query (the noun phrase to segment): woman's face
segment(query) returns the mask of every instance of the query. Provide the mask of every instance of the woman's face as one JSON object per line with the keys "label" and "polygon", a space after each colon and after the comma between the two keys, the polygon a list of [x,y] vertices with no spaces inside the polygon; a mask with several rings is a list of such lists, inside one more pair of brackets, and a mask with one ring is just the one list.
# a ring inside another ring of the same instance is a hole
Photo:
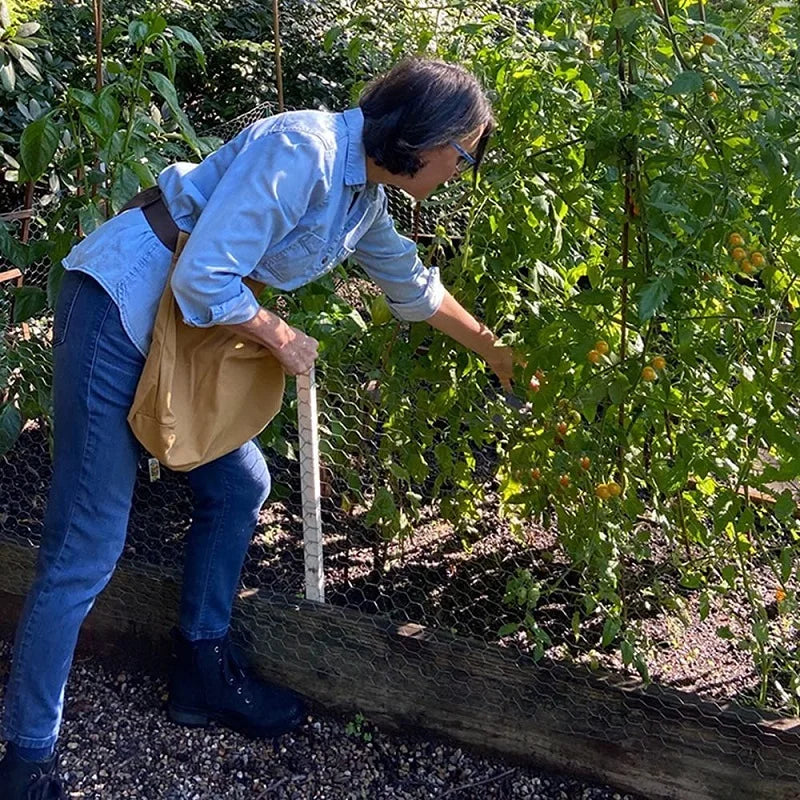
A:
{"label": "woman's face", "polygon": [[[421,153],[422,166],[414,176],[406,178],[402,188],[409,193],[417,200],[423,200],[439,186],[455,177],[463,167],[460,163],[462,158],[457,149],[450,144],[441,146]],[[483,131],[479,129],[458,140],[458,144],[470,155],[474,154]]]}

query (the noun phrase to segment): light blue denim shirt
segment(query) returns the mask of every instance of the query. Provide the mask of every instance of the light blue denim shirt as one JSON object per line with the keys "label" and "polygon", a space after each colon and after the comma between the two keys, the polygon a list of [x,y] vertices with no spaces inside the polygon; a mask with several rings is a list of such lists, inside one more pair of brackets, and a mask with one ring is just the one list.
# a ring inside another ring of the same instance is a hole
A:
{"label": "light blue denim shirt", "polygon": [[[163,197],[178,227],[191,233],[170,282],[186,323],[198,327],[245,322],[255,315],[259,303],[241,280],[247,276],[281,290],[292,290],[323,275],[346,258],[351,256],[386,294],[389,306],[397,317],[411,321],[427,320],[439,307],[445,294],[436,269],[423,266],[412,241],[398,234],[389,215],[383,186],[367,183],[362,112],[357,108],[340,113],[309,111],[289,112],[255,122],[199,164],[180,163],[167,167],[157,178]],[[112,218],[75,247],[63,261],[65,268],[83,271],[95,278],[115,300],[128,335],[144,355],[149,348],[157,305],[167,279],[171,255],[155,236],[139,208]]]}

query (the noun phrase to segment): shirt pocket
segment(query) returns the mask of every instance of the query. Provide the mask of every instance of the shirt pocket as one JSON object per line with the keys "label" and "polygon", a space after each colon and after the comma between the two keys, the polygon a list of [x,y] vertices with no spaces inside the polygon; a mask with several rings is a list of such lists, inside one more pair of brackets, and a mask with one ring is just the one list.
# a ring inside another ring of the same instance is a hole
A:
{"label": "shirt pocket", "polygon": [[325,260],[323,253],[327,244],[325,240],[312,232],[307,232],[299,237],[293,242],[279,251],[267,254],[261,261],[261,265],[281,281],[286,283],[293,282],[302,277],[308,277],[325,268]]}

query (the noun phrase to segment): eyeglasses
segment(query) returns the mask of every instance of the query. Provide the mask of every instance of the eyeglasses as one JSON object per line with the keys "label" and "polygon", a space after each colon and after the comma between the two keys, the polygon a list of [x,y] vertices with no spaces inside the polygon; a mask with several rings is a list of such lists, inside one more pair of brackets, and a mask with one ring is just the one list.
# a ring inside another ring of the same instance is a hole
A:
{"label": "eyeglasses", "polygon": [[449,143],[456,151],[460,155],[457,164],[457,170],[460,174],[470,168],[474,168],[477,164],[477,160],[459,144],[455,141],[451,140]]}

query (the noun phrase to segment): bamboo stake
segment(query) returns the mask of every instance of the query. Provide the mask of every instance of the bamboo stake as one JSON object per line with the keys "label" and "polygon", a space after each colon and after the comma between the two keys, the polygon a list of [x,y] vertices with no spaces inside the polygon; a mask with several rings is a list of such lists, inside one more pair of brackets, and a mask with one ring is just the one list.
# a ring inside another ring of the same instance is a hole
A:
{"label": "bamboo stake", "polygon": [[281,52],[280,23],[280,17],[279,0],[273,0],[273,23],[274,39],[275,61],[276,77],[278,101],[278,110],[281,114],[285,109],[284,100],[282,67]]}

